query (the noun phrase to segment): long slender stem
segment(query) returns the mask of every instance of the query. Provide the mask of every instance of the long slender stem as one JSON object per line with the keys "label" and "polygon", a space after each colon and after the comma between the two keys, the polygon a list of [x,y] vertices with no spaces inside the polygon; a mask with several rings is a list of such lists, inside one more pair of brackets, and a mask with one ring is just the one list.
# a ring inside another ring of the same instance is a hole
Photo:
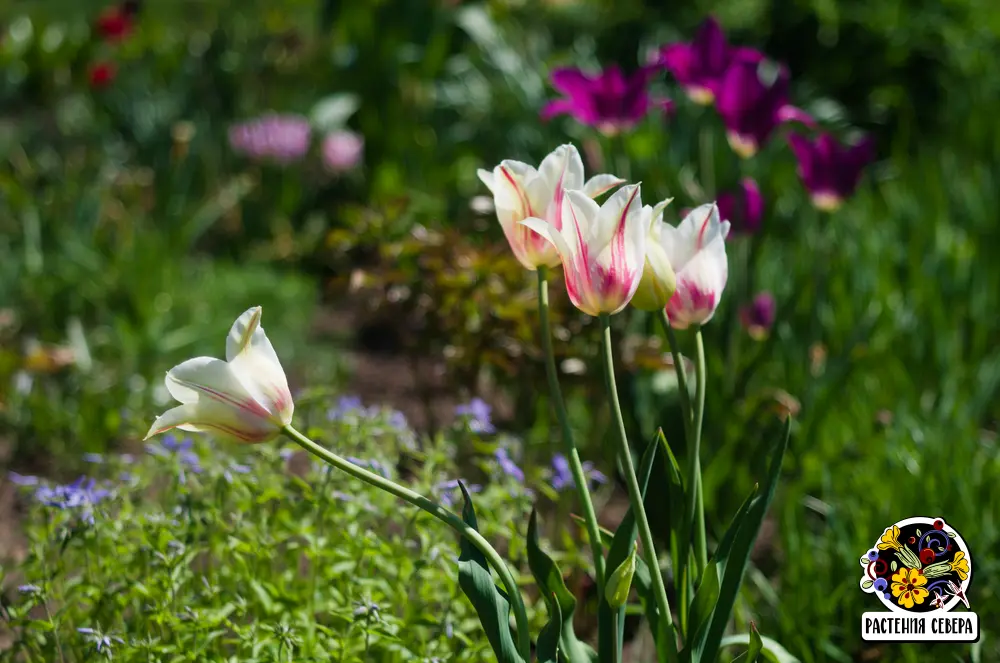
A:
{"label": "long slender stem", "polygon": [[610,318],[606,313],[600,316],[603,333],[603,360],[609,399],[614,421],[617,425],[617,434],[619,446],[619,455],[632,509],[635,514],[639,537],[643,547],[644,557],[650,572],[654,596],[664,627],[664,637],[670,638],[665,647],[672,660],[676,660],[676,639],[669,602],[660,569],[659,562],[644,505],[628,442],[614,375],[614,362],[612,352]]}
{"label": "long slender stem", "polygon": [[482,553],[497,572],[506,590],[513,609],[517,628],[517,639],[519,653],[525,661],[530,661],[530,633],[527,615],[520,591],[510,570],[497,552],[483,536],[457,516],[424,496],[379,475],[359,467],[319,445],[289,425],[282,428],[285,434],[307,451],[335,467],[371,485],[408,502],[444,522],[469,541]]}
{"label": "long slender stem", "polygon": [[698,565],[698,578],[707,564],[707,549],[702,480],[700,461],[700,448],[703,423],[706,392],[706,366],[704,345],[702,333],[699,327],[695,332],[696,354],[696,397],[694,416],[693,439],[693,469],[692,473],[696,508],[694,516],[695,554]]}
{"label": "long slender stem", "polygon": [[595,567],[598,595],[602,597],[604,589],[605,563],[599,526],[590,493],[587,479],[575,444],[566,409],[559,385],[551,337],[548,292],[548,267],[542,266],[537,269],[539,308],[541,331],[541,340],[545,356],[546,371],[550,392],[562,432],[565,453],[575,482],[582,508]]}

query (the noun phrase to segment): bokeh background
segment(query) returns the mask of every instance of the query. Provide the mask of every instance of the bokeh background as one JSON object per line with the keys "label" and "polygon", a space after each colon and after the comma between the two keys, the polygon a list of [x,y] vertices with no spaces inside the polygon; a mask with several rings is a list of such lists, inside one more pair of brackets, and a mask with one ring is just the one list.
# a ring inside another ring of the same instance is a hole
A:
{"label": "bokeh background", "polygon": [[[83,454],[135,448],[164,399],[162,372],[184,357],[221,352],[220,331],[251,304],[264,306],[266,327],[296,387],[352,394],[402,410],[417,429],[432,434],[451,420],[455,404],[477,395],[493,405],[496,426],[525,438],[524,463],[548,462],[556,442],[538,353],[533,279],[512,258],[475,171],[511,157],[535,164],[559,143],[576,143],[589,167],[642,180],[646,200],[675,196],[668,218],[751,175],[760,185],[767,209],[758,232],[729,241],[731,280],[718,314],[706,329],[710,380],[704,451],[708,518],[716,537],[759,476],[779,417],[792,414],[797,422],[783,477],[737,612],[804,661],[999,659],[1000,451],[996,442],[1000,405],[1000,72],[1000,16],[986,0],[736,0],[672,3],[611,0],[460,1],[322,0],[99,3],[11,0],[0,3],[0,460],[7,469],[65,478],[80,474]],[[717,17],[732,42],[760,49],[790,68],[792,101],[845,141],[862,132],[875,138],[878,156],[851,197],[833,214],[813,210],[782,128],[758,156],[743,162],[729,148],[713,111],[692,105],[668,73],[657,75],[650,91],[676,101],[674,114],[649,113],[636,127],[612,140],[566,117],[540,121],[539,110],[558,95],[548,81],[554,66],[636,68],[664,43],[689,40],[709,13]],[[910,646],[863,646],[858,615],[871,607],[858,589],[858,558],[891,522],[914,515],[944,516],[968,541],[977,567],[970,598],[987,633],[976,647],[926,650]],[[628,424],[634,440],[649,440],[660,424],[684,454],[675,384],[654,319],[632,312],[615,317]],[[572,415],[588,460],[614,474],[596,354],[599,330],[569,306],[556,280],[557,346]],[[258,159],[233,127],[272,113],[295,115],[310,130],[304,155],[286,159]],[[762,291],[774,294],[775,319],[752,335],[741,322],[740,309]],[[21,519],[13,488],[2,479],[2,540],[15,550]]]}

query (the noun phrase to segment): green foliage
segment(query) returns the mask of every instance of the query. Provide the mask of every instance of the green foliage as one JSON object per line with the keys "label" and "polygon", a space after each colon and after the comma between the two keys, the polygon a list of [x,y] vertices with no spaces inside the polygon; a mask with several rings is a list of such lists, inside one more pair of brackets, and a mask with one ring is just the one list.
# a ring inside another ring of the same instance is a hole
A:
{"label": "green foliage", "polygon": [[[4,567],[6,624],[14,644],[0,653],[0,661],[59,660],[96,660],[93,638],[77,629],[90,628],[113,638],[109,646],[115,661],[429,661],[434,660],[481,661],[491,653],[470,603],[463,598],[454,562],[459,546],[452,532],[435,520],[289,447],[215,445],[200,438],[187,448],[178,437],[151,442],[150,451],[137,458],[107,454],[91,469],[109,496],[95,500],[88,523],[86,504],[61,509],[37,503],[38,486],[22,488],[21,496],[27,509],[28,556],[15,567]],[[317,440],[344,453],[365,454],[361,461],[397,480],[402,458],[409,458],[409,480],[415,489],[451,503],[461,499],[456,486],[441,486],[458,471],[453,462],[458,429],[447,439],[427,440],[417,452],[412,435],[391,411],[343,409],[336,419],[311,432]],[[494,480],[476,495],[486,514],[482,533],[497,542],[508,534],[502,523],[523,521],[530,500],[521,485],[502,474],[488,456],[475,459]],[[545,477],[532,471],[533,482]]]}

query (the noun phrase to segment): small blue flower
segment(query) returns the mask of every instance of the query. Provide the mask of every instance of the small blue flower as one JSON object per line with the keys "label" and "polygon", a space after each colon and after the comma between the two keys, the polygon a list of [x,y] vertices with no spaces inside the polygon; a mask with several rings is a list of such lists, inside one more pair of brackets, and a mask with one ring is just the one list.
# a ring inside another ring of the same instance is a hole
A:
{"label": "small blue flower", "polygon": [[[557,491],[561,491],[569,487],[575,487],[576,484],[567,458],[561,454],[555,454],[552,462],[553,468],[552,487]],[[594,468],[593,463],[587,461],[582,464],[582,468],[590,483],[595,484],[604,484],[608,482],[608,478],[602,473]]]}
{"label": "small blue flower", "polygon": [[12,471],[8,473],[9,480],[15,485],[24,487],[37,485],[40,479],[36,476],[30,475],[23,475]]}
{"label": "small blue flower", "polygon": [[102,464],[104,461],[104,456],[98,453],[84,453],[82,458],[85,462],[97,464]]}
{"label": "small blue flower", "polygon": [[[459,487],[459,479],[454,479],[439,483],[434,488],[434,492],[438,495],[441,502],[446,508],[451,508],[454,506],[456,497],[455,492]],[[470,494],[481,492],[482,486],[475,484],[471,485],[466,485],[466,488]]]}
{"label": "small blue flower", "polygon": [[36,594],[41,593],[41,589],[39,586],[32,584],[24,584],[17,587],[18,592],[25,594]]}
{"label": "small blue flower", "polygon": [[71,484],[54,486],[42,485],[37,488],[34,495],[36,501],[43,505],[64,510],[77,510],[84,521],[90,524],[94,523],[93,507],[110,495],[109,490],[97,488],[95,480],[82,476]]}
{"label": "small blue flower", "polygon": [[884,598],[891,601],[892,599],[892,594],[889,592],[885,592],[884,594]]}
{"label": "small blue flower", "polygon": [[343,396],[338,399],[336,407],[328,410],[327,415],[328,420],[333,421],[339,421],[350,415],[356,416],[359,411],[363,411],[364,409],[361,399],[356,396]]}
{"label": "small blue flower", "polygon": [[147,451],[153,455],[163,458],[174,458],[178,464],[179,478],[181,485],[186,484],[186,470],[198,474],[203,471],[198,455],[192,449],[193,441],[190,437],[179,438],[171,433],[162,437],[159,443],[149,443],[146,447]]}
{"label": "small blue flower", "polygon": [[883,578],[877,578],[874,583],[874,587],[877,591],[884,592],[887,588],[887,581]]}
{"label": "small blue flower", "polygon": [[124,641],[119,637],[111,635],[105,635],[96,629],[83,627],[85,628],[77,628],[78,632],[87,636],[87,640],[94,644],[98,653],[102,653],[111,658],[112,641],[124,645]]}
{"label": "small blue flower", "polygon": [[483,434],[491,434],[497,431],[491,420],[492,407],[480,398],[473,398],[470,402],[460,405],[455,408],[455,416],[466,419],[469,429],[473,432]]}
{"label": "small blue flower", "polygon": [[876,561],[879,557],[879,551],[876,549],[872,549],[867,552],[867,558],[872,562]]}
{"label": "small blue flower", "polygon": [[508,476],[515,479],[519,482],[523,482],[525,478],[524,472],[518,466],[510,457],[506,448],[499,447],[495,450],[494,455],[502,471]]}

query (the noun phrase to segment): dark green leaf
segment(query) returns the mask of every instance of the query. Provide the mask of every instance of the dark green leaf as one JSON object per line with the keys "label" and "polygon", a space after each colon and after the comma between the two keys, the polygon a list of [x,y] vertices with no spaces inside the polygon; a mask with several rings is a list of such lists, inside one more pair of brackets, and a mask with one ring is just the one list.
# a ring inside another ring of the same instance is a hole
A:
{"label": "dark green leaf", "polygon": [[527,554],[529,567],[541,591],[549,612],[550,624],[554,615],[559,614],[561,621],[558,628],[560,645],[564,656],[572,663],[587,663],[589,656],[573,630],[573,617],[576,606],[576,599],[566,586],[561,572],[556,564],[542,549],[539,542],[536,511],[532,510],[529,522],[527,542]]}
{"label": "dark green leaf", "polygon": [[[499,663],[525,663],[518,652],[510,628],[510,605],[506,596],[495,584],[485,556],[463,536],[460,541],[459,574],[459,585],[474,607]],[[471,496],[462,482],[458,482],[464,497],[462,516],[465,523],[478,532],[478,526]]]}
{"label": "dark green leaf", "polygon": [[748,663],[756,663],[760,655],[763,648],[763,642],[755,624],[751,621],[751,630],[749,646],[747,654],[747,659]]}
{"label": "dark green leaf", "polygon": [[[550,611],[549,620],[540,633],[537,643],[537,663],[557,663],[559,651],[559,645],[562,633],[564,616],[561,614],[559,601],[553,596],[543,594]],[[586,663],[590,658],[583,658],[580,663]]]}
{"label": "dark green leaf", "polygon": [[715,662],[723,635],[731,614],[748,564],[751,551],[775,491],[790,436],[791,417],[787,417],[782,435],[781,435],[772,456],[763,492],[754,498],[731,541],[728,550],[717,549],[716,562],[722,570],[719,598],[712,616],[704,642],[693,642],[692,662]]}

